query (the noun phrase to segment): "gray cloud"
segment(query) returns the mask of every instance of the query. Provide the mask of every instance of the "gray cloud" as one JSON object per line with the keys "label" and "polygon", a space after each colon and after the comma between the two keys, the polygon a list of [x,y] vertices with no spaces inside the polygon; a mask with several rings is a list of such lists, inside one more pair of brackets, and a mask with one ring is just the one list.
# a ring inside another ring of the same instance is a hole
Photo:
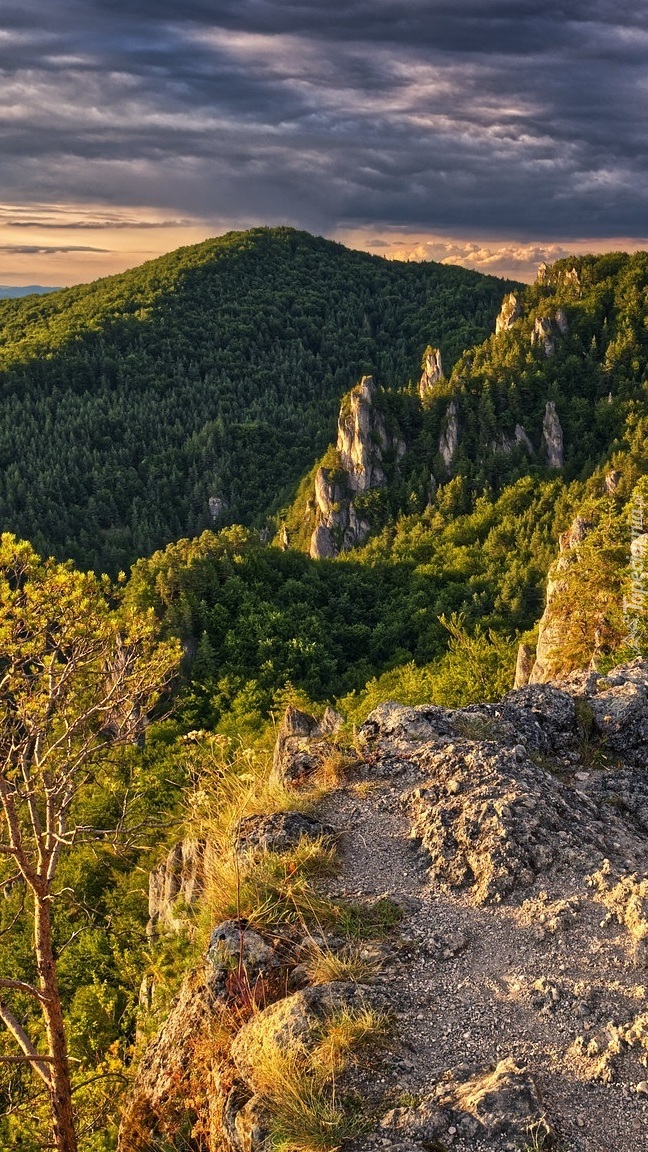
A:
{"label": "gray cloud", "polygon": [[85,246],[73,246],[67,245],[63,246],[41,245],[10,245],[0,245],[0,253],[15,255],[39,255],[61,253],[76,253],[81,252],[104,253],[110,251],[109,249]]}
{"label": "gray cloud", "polygon": [[177,228],[188,226],[193,222],[186,219],[164,220],[156,221],[129,217],[121,218],[116,216],[107,218],[72,219],[58,220],[46,217],[31,219],[7,219],[4,223],[6,227],[19,228],[75,231],[73,230],[107,230]]}
{"label": "gray cloud", "polygon": [[648,150],[645,127],[648,105],[648,15],[633,2],[569,0],[538,6],[536,0],[326,0],[186,0],[141,0],[134,8],[124,0],[54,0],[47,6],[27,0],[4,8],[0,28],[0,73],[5,111],[0,117],[4,194],[13,202],[84,201],[243,223],[282,220],[329,233],[341,227],[395,227],[543,239],[643,235],[648,205]]}

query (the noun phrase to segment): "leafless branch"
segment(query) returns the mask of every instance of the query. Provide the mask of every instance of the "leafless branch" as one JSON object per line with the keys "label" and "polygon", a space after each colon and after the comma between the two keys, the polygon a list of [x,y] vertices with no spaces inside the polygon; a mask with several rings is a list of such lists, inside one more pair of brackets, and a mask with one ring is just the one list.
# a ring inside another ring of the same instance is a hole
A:
{"label": "leafless branch", "polygon": [[49,1058],[42,1058],[35,1048],[22,1026],[5,1004],[0,1001],[0,1018],[23,1051],[24,1056],[45,1083],[48,1089],[51,1085],[51,1078],[47,1064],[51,1062]]}

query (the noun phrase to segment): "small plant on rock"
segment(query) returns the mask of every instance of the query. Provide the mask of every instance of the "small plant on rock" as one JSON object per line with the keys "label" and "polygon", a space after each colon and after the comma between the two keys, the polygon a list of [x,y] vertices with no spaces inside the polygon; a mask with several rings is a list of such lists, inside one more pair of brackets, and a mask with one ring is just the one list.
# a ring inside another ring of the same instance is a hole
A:
{"label": "small plant on rock", "polygon": [[544,1120],[539,1120],[529,1125],[527,1132],[527,1142],[521,1147],[521,1152],[546,1152],[551,1148],[559,1152],[552,1134]]}

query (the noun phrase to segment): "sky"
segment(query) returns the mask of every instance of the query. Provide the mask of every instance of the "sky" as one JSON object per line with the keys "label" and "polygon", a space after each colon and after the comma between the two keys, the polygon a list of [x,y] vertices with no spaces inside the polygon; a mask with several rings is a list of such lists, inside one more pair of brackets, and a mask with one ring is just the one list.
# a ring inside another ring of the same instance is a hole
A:
{"label": "sky", "polygon": [[3,0],[0,17],[0,284],[66,284],[94,279],[233,228],[285,223],[387,256],[458,263],[497,274],[532,280],[538,263],[574,252],[648,248],[648,5],[639,0],[192,0]]}

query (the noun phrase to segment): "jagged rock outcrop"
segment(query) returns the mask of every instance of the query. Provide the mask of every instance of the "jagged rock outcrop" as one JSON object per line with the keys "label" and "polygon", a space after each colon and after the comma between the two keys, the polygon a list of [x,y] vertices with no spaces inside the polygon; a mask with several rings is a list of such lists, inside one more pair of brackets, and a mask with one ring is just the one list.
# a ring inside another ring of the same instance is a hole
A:
{"label": "jagged rock outcrop", "polygon": [[242,818],[238,823],[235,836],[235,843],[238,850],[245,852],[266,852],[271,851],[282,852],[297,846],[303,839],[314,840],[320,839],[331,842],[336,838],[336,830],[329,824],[324,823],[313,816],[296,811],[260,815],[252,815]]}
{"label": "jagged rock outcrop", "polygon": [[592,522],[581,516],[577,516],[568,530],[559,537],[560,555],[550,569],[547,580],[545,608],[538,627],[538,639],[535,660],[529,675],[529,683],[548,681],[559,671],[561,644],[564,631],[564,619],[556,607],[556,601],[565,588],[565,575],[569,569],[578,559],[578,549],[593,527]]}
{"label": "jagged rock outcrop", "polygon": [[522,310],[519,298],[515,293],[509,293],[504,297],[500,311],[496,319],[496,324],[495,328],[496,334],[511,329],[516,320],[522,315]]}
{"label": "jagged rock outcrop", "polygon": [[147,934],[151,936],[163,932],[179,933],[188,922],[182,911],[194,906],[204,887],[204,868],[205,844],[204,840],[186,839],[171,847],[165,859],[149,874],[148,914]]}
{"label": "jagged rock outcrop", "polygon": [[562,468],[564,464],[564,441],[562,429],[554,401],[549,400],[546,404],[543,422],[543,444],[546,456],[547,466],[554,468]]}
{"label": "jagged rock outcrop", "polygon": [[[216,1011],[208,980],[207,970],[203,969],[186,977],[165,1024],[146,1051],[140,1063],[135,1080],[122,1112],[117,1152],[146,1152],[157,1143],[162,1146],[166,1137],[172,1138],[186,1123],[188,1110],[192,1124],[196,1119],[196,1112],[186,1103],[194,1097],[195,1086],[192,1077],[192,1061],[195,1044],[206,1034]],[[206,1126],[210,1124],[213,1112],[217,1114],[218,1087],[209,1077],[204,1087],[203,1108]]]}
{"label": "jagged rock outcrop", "polygon": [[564,308],[558,307],[554,315],[554,321],[561,335],[563,336],[567,335],[569,328],[569,324],[567,314]]}
{"label": "jagged rock outcrop", "polygon": [[562,268],[557,265],[551,265],[543,261],[539,265],[536,279],[539,284],[547,284],[553,282],[567,288],[579,288],[581,283],[579,272],[575,266],[568,269]]}
{"label": "jagged rock outcrop", "polygon": [[531,345],[542,345],[545,356],[550,357],[556,353],[556,338],[557,334],[563,337],[567,335],[569,328],[568,316],[564,308],[559,307],[552,316],[536,316],[531,335]]}
{"label": "jagged rock outcrop", "polygon": [[315,478],[314,503],[316,522],[310,541],[310,556],[315,559],[332,558],[365,542],[371,529],[370,521],[359,512],[354,503],[355,497],[370,490],[383,487],[386,483],[385,454],[392,451],[397,463],[405,451],[404,442],[390,438],[387,432],[383,415],[375,403],[377,390],[372,377],[366,375],[342,401],[338,423],[338,435],[336,449],[338,462],[335,468],[319,467]]}
{"label": "jagged rock outcrop", "polygon": [[314,717],[290,705],[286,710],[278,732],[274,750],[271,781],[284,785],[293,786],[311,777],[321,765],[321,757],[315,741],[318,725]]}
{"label": "jagged rock outcrop", "polygon": [[[204,963],[185,978],[165,1023],[144,1054],[123,1112],[118,1145],[119,1152],[145,1152],[193,1127],[208,1140],[210,1134],[223,1133],[223,1114],[231,1083],[231,1069],[225,1055],[219,1060],[214,1056],[213,1031],[227,1027],[231,1015],[249,1008],[250,1000],[261,1005],[285,994],[287,975],[294,962],[288,942],[284,941],[281,948],[274,947],[243,921],[230,920],[218,925],[213,931]],[[221,1147],[220,1136],[214,1135],[213,1148]],[[240,1147],[232,1143],[232,1152],[240,1152]]]}
{"label": "jagged rock outcrop", "polygon": [[523,425],[516,424],[514,432],[514,436],[515,444],[524,448],[530,456],[534,456],[534,449]]}
{"label": "jagged rock outcrop", "polygon": [[273,764],[270,781],[288,788],[298,788],[309,780],[321,767],[334,750],[330,737],[337,731],[343,722],[343,718],[331,708],[327,708],[321,721],[290,705],[285,713],[277,735],[273,757]]}
{"label": "jagged rock outcrop", "polygon": [[613,469],[605,475],[604,484],[605,492],[609,495],[613,495],[617,492],[622,476],[619,471]]}
{"label": "jagged rock outcrop", "polygon": [[445,415],[444,426],[439,439],[439,452],[443,460],[446,470],[450,468],[458,447],[459,437],[459,427],[458,410],[456,402],[452,400],[449,405]]}
{"label": "jagged rock outcrop", "polygon": [[402,1107],[394,1109],[384,1117],[380,1127],[402,1140],[410,1140],[417,1147],[442,1147],[441,1141],[459,1130],[464,1138],[491,1140],[495,1137],[505,1137],[499,1146],[514,1152],[527,1145],[528,1136],[533,1130],[546,1148],[552,1136],[544,1105],[532,1076],[509,1057],[494,1066],[484,1067],[465,1065],[458,1068],[416,1107]]}
{"label": "jagged rock outcrop", "polygon": [[347,476],[346,482],[352,492],[363,492],[370,488],[383,486],[386,479],[383,467],[383,455],[389,444],[383,416],[375,406],[376,388],[372,376],[365,376],[343,401],[339,414],[337,449],[340,459],[340,464]]}
{"label": "jagged rock outcrop", "polygon": [[549,317],[538,316],[535,320],[533,329],[531,335],[531,345],[541,344],[547,358],[555,353],[555,342],[553,332],[553,326]]}
{"label": "jagged rock outcrop", "polygon": [[523,686],[529,682],[535,661],[536,657],[536,649],[529,645],[524,643],[520,643],[518,649],[514,682],[514,688],[518,688]]}
{"label": "jagged rock outcrop", "polygon": [[343,715],[330,706],[327,706],[321,719],[318,725],[319,732],[323,735],[333,735],[339,731],[343,726],[345,722]]}
{"label": "jagged rock outcrop", "polygon": [[509,455],[513,451],[515,447],[520,447],[530,456],[535,455],[533,446],[523,426],[516,423],[512,439],[504,433],[500,433],[498,437],[491,445],[491,450],[504,455]]}
{"label": "jagged rock outcrop", "polygon": [[365,542],[371,529],[370,521],[358,514],[344,479],[339,482],[332,478],[331,470],[321,467],[316,474],[315,483],[315,496],[317,523],[311,539],[310,550],[311,557],[316,559],[333,558],[342,551],[346,551]]}
{"label": "jagged rock outcrop", "polygon": [[422,368],[422,374],[420,378],[418,388],[421,399],[427,396],[438,382],[443,379],[443,369],[442,365],[441,352],[439,348],[428,346],[423,357]]}
{"label": "jagged rock outcrop", "polygon": [[222,516],[228,508],[228,502],[223,497],[214,495],[209,497],[208,502],[209,511],[212,522],[217,522]]}

